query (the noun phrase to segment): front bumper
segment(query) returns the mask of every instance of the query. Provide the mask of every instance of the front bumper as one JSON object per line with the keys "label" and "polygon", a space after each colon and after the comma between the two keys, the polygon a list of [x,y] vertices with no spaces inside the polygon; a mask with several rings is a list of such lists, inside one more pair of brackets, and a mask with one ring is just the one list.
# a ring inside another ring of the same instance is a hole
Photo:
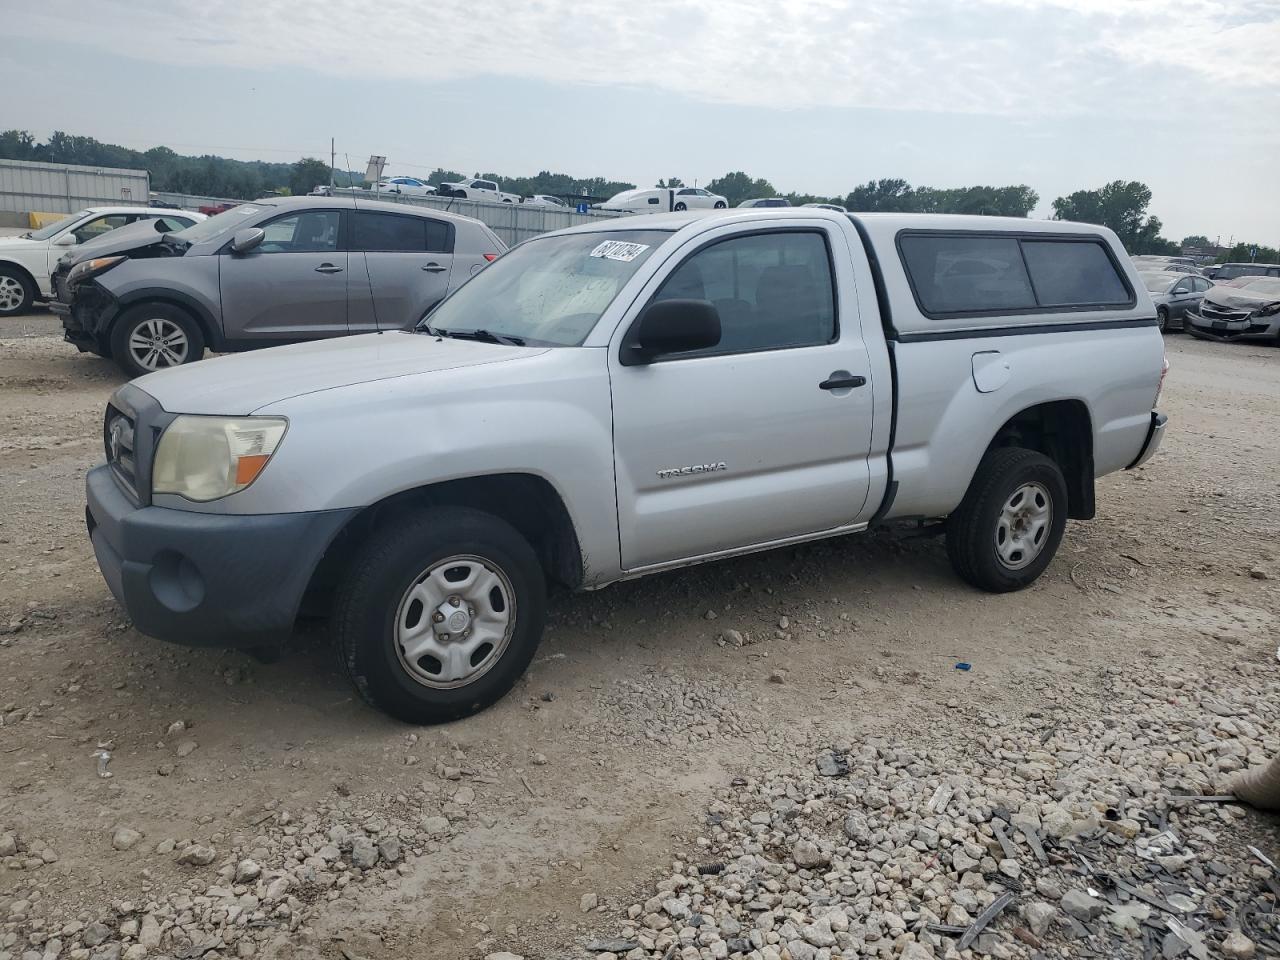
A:
{"label": "front bumper", "polygon": [[112,321],[119,312],[119,305],[115,298],[91,280],[69,289],[63,277],[55,275],[54,282],[55,300],[50,301],[49,310],[59,316],[64,329],[64,340],[75,345],[82,352],[93,352],[105,355],[109,352],[108,332]]}
{"label": "front bumper", "polygon": [[1151,421],[1145,441],[1137,457],[1126,469],[1133,469],[1145,463],[1153,457],[1160,447],[1168,420],[1168,416],[1153,410],[1151,417]]}
{"label": "front bumper", "polygon": [[102,465],[88,473],[86,519],[95,554],[106,584],[143,634],[187,646],[252,647],[279,644],[290,636],[305,589],[322,556],[356,509],[267,515],[208,514],[135,504],[118,484],[109,466]]}
{"label": "front bumper", "polygon": [[1239,320],[1221,320],[1205,318],[1198,313],[1188,312],[1184,321],[1184,326],[1203,336],[1224,341],[1245,338],[1270,338],[1280,334],[1280,315],[1266,316],[1252,316]]}

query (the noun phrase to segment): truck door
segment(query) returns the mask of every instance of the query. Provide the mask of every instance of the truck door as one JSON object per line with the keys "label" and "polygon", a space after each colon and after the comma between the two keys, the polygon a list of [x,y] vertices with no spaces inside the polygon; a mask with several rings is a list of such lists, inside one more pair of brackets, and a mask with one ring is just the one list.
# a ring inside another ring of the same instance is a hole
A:
{"label": "truck door", "polygon": [[[833,224],[814,220],[751,228],[728,226],[692,238],[656,276],[616,334],[610,349],[621,560],[626,571],[839,528],[857,522],[868,495],[872,408],[869,359],[861,331],[847,240]],[[623,365],[619,355],[627,331],[646,304],[656,299],[704,299],[716,305],[723,329],[719,346],[695,352],[664,356],[644,365]]]}

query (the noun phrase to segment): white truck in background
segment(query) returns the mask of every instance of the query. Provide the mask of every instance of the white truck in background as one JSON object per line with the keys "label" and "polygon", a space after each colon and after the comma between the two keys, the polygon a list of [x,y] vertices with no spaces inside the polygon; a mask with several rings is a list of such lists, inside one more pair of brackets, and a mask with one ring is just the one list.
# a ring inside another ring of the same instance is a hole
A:
{"label": "white truck in background", "polygon": [[520,195],[502,192],[497,181],[473,178],[460,181],[440,184],[437,189],[438,196],[499,203],[519,203],[521,199]]}

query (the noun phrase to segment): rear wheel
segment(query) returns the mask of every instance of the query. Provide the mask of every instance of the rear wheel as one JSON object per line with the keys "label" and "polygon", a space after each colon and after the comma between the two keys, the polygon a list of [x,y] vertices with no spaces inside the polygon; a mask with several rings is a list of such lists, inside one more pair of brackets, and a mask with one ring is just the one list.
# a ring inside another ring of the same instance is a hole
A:
{"label": "rear wheel", "polygon": [[714,209],[724,209],[728,206],[724,201],[717,201],[714,205]]}
{"label": "rear wheel", "polygon": [[28,311],[35,297],[36,291],[28,278],[20,270],[5,266],[0,266],[0,316],[14,316]]}
{"label": "rear wheel", "polygon": [[1010,446],[990,451],[983,459],[959,508],[948,518],[946,543],[949,557],[956,572],[970,584],[992,592],[1008,592],[1024,588],[1036,580],[1052,560],[1064,534],[1067,512],[1067,489],[1061,470],[1054,461],[1039,452]]}
{"label": "rear wheel", "polygon": [[197,322],[184,310],[170,303],[138,304],[126,310],[116,322],[111,333],[112,358],[130,378],[201,360],[205,347],[204,336]]}
{"label": "rear wheel", "polygon": [[677,202],[674,206],[674,211],[684,211],[687,209],[687,205],[683,202]]}
{"label": "rear wheel", "polygon": [[505,695],[527,668],[539,642],[545,619],[545,579],[533,547],[511,526],[495,516],[470,508],[444,507],[420,511],[374,535],[358,555],[338,591],[334,615],[334,642],[344,669],[365,701],[408,723],[443,723],[477,713]]}

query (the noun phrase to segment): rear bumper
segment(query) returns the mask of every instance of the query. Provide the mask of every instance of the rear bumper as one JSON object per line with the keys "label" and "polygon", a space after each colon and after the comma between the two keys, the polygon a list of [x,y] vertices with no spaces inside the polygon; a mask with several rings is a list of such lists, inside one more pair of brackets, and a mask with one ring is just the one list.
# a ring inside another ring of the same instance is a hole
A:
{"label": "rear bumper", "polygon": [[106,584],[143,634],[187,646],[252,647],[282,643],[291,634],[301,600],[321,557],[355,510],[265,515],[215,515],[133,504],[105,465],[91,470],[86,480],[86,520],[96,557]]}
{"label": "rear bumper", "polygon": [[1153,410],[1151,417],[1151,422],[1143,445],[1137,457],[1126,469],[1133,469],[1145,463],[1153,457],[1160,447],[1168,420],[1168,416]]}

